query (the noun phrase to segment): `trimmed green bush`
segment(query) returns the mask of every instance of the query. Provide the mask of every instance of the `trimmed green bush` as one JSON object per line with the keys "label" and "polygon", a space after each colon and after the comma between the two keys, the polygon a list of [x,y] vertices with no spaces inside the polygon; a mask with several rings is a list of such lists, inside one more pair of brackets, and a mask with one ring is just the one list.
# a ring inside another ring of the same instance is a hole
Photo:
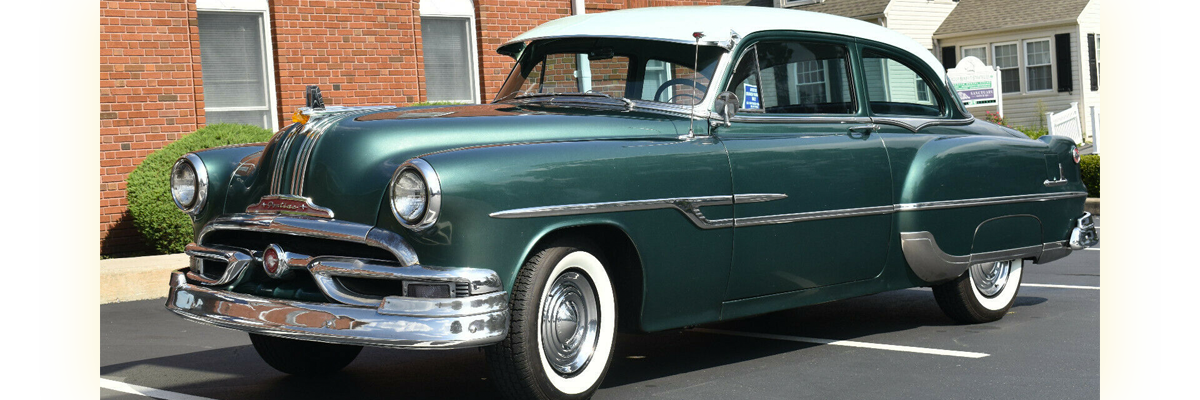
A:
{"label": "trimmed green bush", "polygon": [[192,224],[189,216],[177,208],[171,197],[169,177],[170,171],[177,159],[187,153],[214,147],[235,144],[262,142],[269,140],[273,133],[268,130],[250,125],[226,124],[213,124],[200,129],[150,154],[128,176],[126,193],[128,205],[135,226],[154,250],[162,254],[183,252],[185,245],[192,241]]}
{"label": "trimmed green bush", "polygon": [[1100,197],[1100,156],[1095,154],[1083,155],[1080,160],[1081,178],[1087,188],[1089,197]]}
{"label": "trimmed green bush", "polygon": [[1016,127],[1017,130],[1023,133],[1032,139],[1037,139],[1040,137],[1048,134],[1048,130],[1043,128],[1042,129],[1036,128]]}

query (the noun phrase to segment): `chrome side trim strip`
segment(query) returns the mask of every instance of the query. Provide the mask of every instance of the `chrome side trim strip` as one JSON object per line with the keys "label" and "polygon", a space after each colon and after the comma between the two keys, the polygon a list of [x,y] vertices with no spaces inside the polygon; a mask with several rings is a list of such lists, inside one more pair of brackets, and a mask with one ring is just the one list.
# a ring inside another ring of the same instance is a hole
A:
{"label": "chrome side trim strip", "polygon": [[1062,193],[1020,195],[913,203],[855,208],[737,218],[707,219],[698,208],[706,206],[737,204],[771,201],[786,198],[786,194],[739,194],[732,196],[706,196],[575,204],[533,207],[500,211],[488,215],[494,218],[526,218],[575,215],[671,208],[677,209],[699,227],[705,229],[755,226],[837,218],[890,214],[894,212],[903,212],[1042,201],[1049,201],[1087,196],[1087,192],[1061,192]]}
{"label": "chrome side trim strip", "polygon": [[783,194],[738,194],[731,196],[710,196],[655,199],[577,204],[554,206],[533,207],[495,212],[488,215],[494,218],[524,218],[575,215],[674,208],[684,214],[689,220],[702,229],[732,227],[734,219],[730,218],[714,220],[707,219],[700,210],[699,207],[762,202],[782,199],[788,197]]}
{"label": "chrome side trim strip", "polygon": [[889,214],[893,213],[893,206],[877,206],[875,207],[868,207],[810,212],[785,214],[742,218],[736,218],[733,224],[737,227],[743,227],[763,225],[778,224],[826,219],[856,217],[860,216]]}
{"label": "chrome side trim strip", "polygon": [[1005,204],[1025,202],[1049,201],[1088,196],[1086,192],[1062,192],[1058,193],[1019,195],[966,199],[895,204],[895,208],[896,212],[917,211],[939,209]]}
{"label": "chrome side trim strip", "polygon": [[903,254],[911,270],[922,280],[932,283],[947,281],[958,277],[972,264],[982,263],[1031,257],[1036,259],[1040,257],[1047,244],[1022,247],[1010,249],[970,254],[961,256],[948,254],[941,250],[933,235],[925,230],[917,232],[901,232],[901,246]]}

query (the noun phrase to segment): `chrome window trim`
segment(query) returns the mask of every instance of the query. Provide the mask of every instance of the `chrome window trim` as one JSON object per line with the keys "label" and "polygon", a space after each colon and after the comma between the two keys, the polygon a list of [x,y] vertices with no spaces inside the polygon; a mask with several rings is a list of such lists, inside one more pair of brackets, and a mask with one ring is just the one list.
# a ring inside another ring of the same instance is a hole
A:
{"label": "chrome window trim", "polygon": [[173,194],[171,196],[172,200],[179,209],[194,217],[202,211],[207,199],[207,192],[209,180],[208,172],[199,156],[194,153],[188,153],[178,159],[171,169],[172,173],[179,164],[186,162],[190,164],[196,174],[197,184],[194,202],[190,207],[185,207],[179,203]]}
{"label": "chrome window trim", "polygon": [[770,123],[855,123],[861,124],[873,122],[870,117],[807,115],[802,116],[796,115],[772,115],[768,114],[742,113],[729,118],[731,122]]}
{"label": "chrome window trim", "polygon": [[[420,158],[414,158],[401,165],[393,174],[388,184],[388,204],[393,216],[402,226],[414,231],[423,231],[433,226],[440,216],[442,196],[440,178],[432,166],[426,161]],[[392,189],[396,180],[405,170],[414,170],[423,178],[426,189],[426,205],[419,221],[415,223],[411,223],[405,220],[396,209],[392,200],[394,196]]]}

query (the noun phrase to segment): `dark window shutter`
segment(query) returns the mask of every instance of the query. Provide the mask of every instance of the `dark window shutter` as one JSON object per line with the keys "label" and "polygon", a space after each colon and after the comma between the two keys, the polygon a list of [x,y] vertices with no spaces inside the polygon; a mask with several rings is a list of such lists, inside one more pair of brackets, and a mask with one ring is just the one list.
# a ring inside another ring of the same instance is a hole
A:
{"label": "dark window shutter", "polygon": [[1071,50],[1070,33],[1055,34],[1056,58],[1056,64],[1058,79],[1058,92],[1068,92],[1073,91],[1073,82],[1071,56]]}
{"label": "dark window shutter", "polygon": [[1098,91],[1098,82],[1099,78],[1098,73],[1098,69],[1095,45],[1095,34],[1088,34],[1087,37],[1088,42],[1089,64],[1090,88],[1091,91]]}
{"label": "dark window shutter", "polygon": [[957,62],[957,55],[955,46],[945,46],[941,48],[942,52],[942,61],[943,65],[947,70],[952,69],[956,66]]}

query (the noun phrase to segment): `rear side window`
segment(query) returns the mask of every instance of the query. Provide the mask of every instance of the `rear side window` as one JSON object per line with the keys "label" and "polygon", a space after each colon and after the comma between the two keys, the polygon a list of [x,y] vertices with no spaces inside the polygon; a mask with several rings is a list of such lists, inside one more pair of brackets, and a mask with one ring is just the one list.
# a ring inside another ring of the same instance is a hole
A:
{"label": "rear side window", "polygon": [[837,44],[765,41],[757,44],[743,56],[734,72],[732,81],[727,90],[734,92],[742,100],[742,111],[772,114],[854,114],[856,109],[853,92],[849,76],[849,60],[846,48]]}
{"label": "rear side window", "polygon": [[863,50],[863,66],[870,110],[874,114],[932,117],[939,117],[942,113],[942,105],[938,96],[934,93],[932,85],[912,68],[889,56],[869,50]]}

